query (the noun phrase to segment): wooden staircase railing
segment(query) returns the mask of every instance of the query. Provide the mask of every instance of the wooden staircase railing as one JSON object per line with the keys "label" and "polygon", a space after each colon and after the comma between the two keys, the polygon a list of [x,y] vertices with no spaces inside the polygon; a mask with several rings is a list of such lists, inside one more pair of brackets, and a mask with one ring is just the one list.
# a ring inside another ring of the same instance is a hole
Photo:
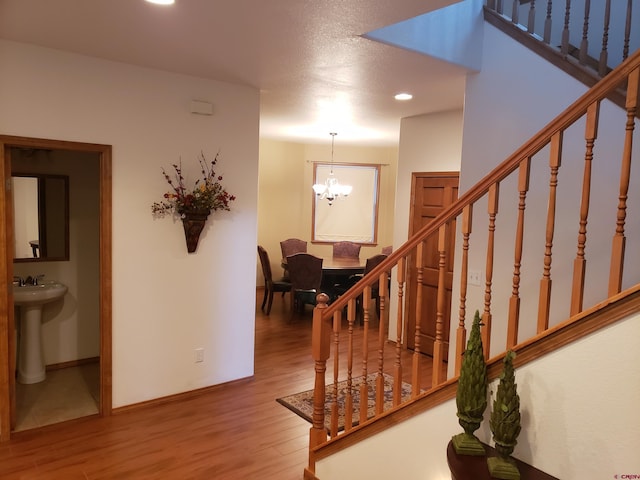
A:
{"label": "wooden staircase railing", "polygon": [[[601,78],[627,58],[640,45],[633,45],[633,39],[637,36],[632,27],[638,29],[640,25],[633,25],[633,0],[601,0],[593,3],[589,0],[537,0],[486,0],[486,9],[505,19],[543,44],[549,46],[564,58],[574,60],[581,66],[591,69]],[[612,24],[622,34],[614,43],[610,37]]]}
{"label": "wooden staircase railing", "polygon": [[[319,295],[313,318],[313,356],[315,363],[315,385],[313,419],[310,435],[310,450],[314,449],[334,438],[356,431],[408,403],[428,397],[430,389],[437,392],[443,386],[449,387],[459,372],[472,312],[467,303],[469,257],[475,243],[472,238],[472,219],[487,210],[486,244],[486,261],[482,313],[485,356],[498,355],[528,340],[518,336],[523,318],[535,317],[537,335],[543,334],[565,319],[578,317],[594,304],[584,305],[586,283],[588,223],[591,229],[610,229],[612,238],[608,277],[604,284],[602,298],[615,297],[623,287],[628,202],[636,116],[640,107],[640,53],[639,49],[503,162],[411,238],[330,306],[326,294]],[[577,224],[575,253],[570,295],[556,295],[553,300],[562,304],[563,318],[550,318],[553,289],[552,259],[555,235],[560,187],[558,180],[565,145],[564,134],[577,124],[584,130],[582,171],[566,173],[582,177]],[[615,159],[593,148],[604,139],[598,137],[600,104],[622,83],[626,86],[625,110],[620,114],[623,120],[615,136],[623,142],[621,158]],[[493,325],[495,248],[500,234],[515,238],[513,252],[499,251],[500,257],[513,256],[511,295],[508,302],[506,327],[499,324]],[[616,207],[603,217],[590,214],[590,198],[593,191],[592,165],[598,161],[607,162],[611,171],[618,171]],[[534,293],[537,312],[521,312],[521,301],[532,292],[521,292],[522,264],[525,237],[528,249],[537,248],[542,252],[539,291]],[[439,280],[436,297],[428,297],[420,287],[415,293],[415,311],[409,313],[405,297],[411,275],[419,286],[427,262],[437,265]],[[517,187],[517,220],[504,231],[496,223],[501,202],[508,200],[499,196],[500,186],[512,177]],[[532,239],[524,233],[526,210],[537,200],[546,214],[543,244],[531,246]],[[549,161],[546,194],[528,198],[532,166],[539,163],[542,155]],[[446,291],[443,280],[454,259],[459,298],[458,309],[451,308],[451,318],[445,318],[446,307],[453,295]],[[435,322],[435,338],[432,358],[421,354],[420,333],[427,321]],[[380,293],[380,317],[376,325],[370,292],[376,284]],[[500,345],[491,345],[492,328],[506,328],[504,351]],[[356,414],[353,409],[359,394],[360,398],[371,398],[374,405],[370,413],[364,407]],[[343,406],[337,403],[338,384],[343,379],[347,385]],[[408,314],[415,315],[415,332],[406,332]],[[425,258],[428,245],[437,245],[437,258]],[[447,330],[450,325],[453,353],[446,352]],[[372,379],[372,383],[361,382],[358,392],[353,387],[358,376]],[[415,336],[413,352],[405,349],[408,334]],[[314,458],[312,454],[305,478],[313,478]],[[456,252],[450,251],[450,234],[458,237]],[[325,388],[327,363],[332,362],[329,385]],[[356,299],[362,295],[362,312],[356,312]],[[640,283],[636,266],[631,283]],[[632,207],[640,208],[637,192]],[[435,316],[425,312],[435,304]],[[410,384],[410,394],[403,388],[403,384]],[[448,359],[453,365],[448,373]]]}

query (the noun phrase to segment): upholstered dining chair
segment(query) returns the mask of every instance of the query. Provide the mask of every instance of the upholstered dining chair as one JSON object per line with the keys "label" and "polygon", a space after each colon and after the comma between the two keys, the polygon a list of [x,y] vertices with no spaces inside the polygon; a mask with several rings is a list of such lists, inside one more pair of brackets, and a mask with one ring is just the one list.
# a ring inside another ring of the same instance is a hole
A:
{"label": "upholstered dining chair", "polygon": [[[307,253],[307,241],[302,240],[297,238],[290,238],[280,242],[281,251],[282,255],[282,259],[284,259],[291,255],[298,253]],[[286,268],[284,270],[283,277],[285,280],[289,280],[289,274]]]}
{"label": "upholstered dining chair", "polygon": [[287,257],[287,265],[291,286],[291,309],[293,314],[297,306],[298,310],[304,310],[305,304],[316,305],[316,295],[320,293],[320,289],[322,281],[322,269],[323,259],[307,253],[297,253]]}
{"label": "upholstered dining chair", "polygon": [[361,245],[353,242],[347,241],[341,241],[333,244],[333,257],[359,257]]}
{"label": "upholstered dining chair", "polygon": [[390,244],[390,246],[386,246],[382,248],[381,253],[388,256],[393,252],[393,248]]}
{"label": "upholstered dining chair", "polygon": [[281,250],[283,259],[291,255],[298,253],[307,253],[307,241],[295,238],[290,238],[280,242]]}
{"label": "upholstered dining chair", "polygon": [[[264,295],[261,307],[262,311],[264,311],[266,315],[269,315],[272,307],[274,293],[283,293],[290,292],[292,287],[290,282],[283,280],[274,281],[272,275],[270,260],[267,251],[262,246],[258,245],[257,248],[264,278],[265,288]],[[265,304],[267,304],[266,311],[265,310]]]}

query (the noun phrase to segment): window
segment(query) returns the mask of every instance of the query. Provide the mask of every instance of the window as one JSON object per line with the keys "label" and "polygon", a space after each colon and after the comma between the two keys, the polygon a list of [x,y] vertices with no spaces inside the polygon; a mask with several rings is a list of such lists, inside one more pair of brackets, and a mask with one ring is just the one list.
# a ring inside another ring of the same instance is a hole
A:
{"label": "window", "polygon": [[[350,241],[363,244],[377,244],[377,227],[380,166],[368,164],[333,164],[333,172],[339,183],[353,186],[352,193],[347,197],[341,197],[334,200],[331,206],[327,200],[314,195],[312,214],[312,241],[319,243],[331,243],[341,241]],[[314,183],[324,183],[331,172],[332,164],[314,163]]]}

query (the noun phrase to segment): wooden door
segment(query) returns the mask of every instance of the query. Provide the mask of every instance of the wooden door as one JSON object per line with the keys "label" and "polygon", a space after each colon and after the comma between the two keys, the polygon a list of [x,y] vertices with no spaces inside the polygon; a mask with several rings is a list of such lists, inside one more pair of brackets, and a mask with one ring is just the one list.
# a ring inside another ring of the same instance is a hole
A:
{"label": "wooden door", "polygon": [[[419,347],[420,352],[432,355],[436,332],[437,294],[439,271],[438,234],[430,238],[425,244],[422,263],[423,273],[420,285],[418,285],[415,254],[409,257],[407,282],[405,344],[411,349],[415,349],[417,288],[422,289],[422,317],[420,322]],[[418,231],[432,220],[445,208],[457,200],[458,193],[459,173],[454,172],[412,173],[411,207],[409,223],[409,237]],[[446,239],[447,251],[446,257],[445,302],[443,340],[443,358],[447,358],[449,334],[449,322],[451,310],[451,299],[455,237],[455,222],[447,227]]]}

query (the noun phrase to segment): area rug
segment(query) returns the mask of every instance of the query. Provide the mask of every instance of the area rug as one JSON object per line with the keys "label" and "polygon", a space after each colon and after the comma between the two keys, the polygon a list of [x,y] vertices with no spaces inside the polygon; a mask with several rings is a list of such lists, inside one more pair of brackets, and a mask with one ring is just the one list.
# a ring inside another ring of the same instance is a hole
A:
{"label": "area rug", "polygon": [[[276,399],[276,401],[306,420],[312,423],[313,401],[313,389]],[[344,413],[347,391],[347,380],[337,383],[338,425],[338,431],[342,431],[344,427]],[[352,389],[353,412],[352,422],[354,426],[358,424],[360,413],[360,386],[364,377],[360,376],[352,379]],[[367,405],[367,418],[373,417],[375,412],[376,373],[367,375],[368,400]],[[390,409],[393,405],[393,376],[384,373],[384,411]],[[334,395],[333,383],[326,386],[325,399],[325,427],[329,432],[331,417],[331,405]],[[411,395],[411,385],[403,382],[401,391],[402,401],[408,400]]]}

